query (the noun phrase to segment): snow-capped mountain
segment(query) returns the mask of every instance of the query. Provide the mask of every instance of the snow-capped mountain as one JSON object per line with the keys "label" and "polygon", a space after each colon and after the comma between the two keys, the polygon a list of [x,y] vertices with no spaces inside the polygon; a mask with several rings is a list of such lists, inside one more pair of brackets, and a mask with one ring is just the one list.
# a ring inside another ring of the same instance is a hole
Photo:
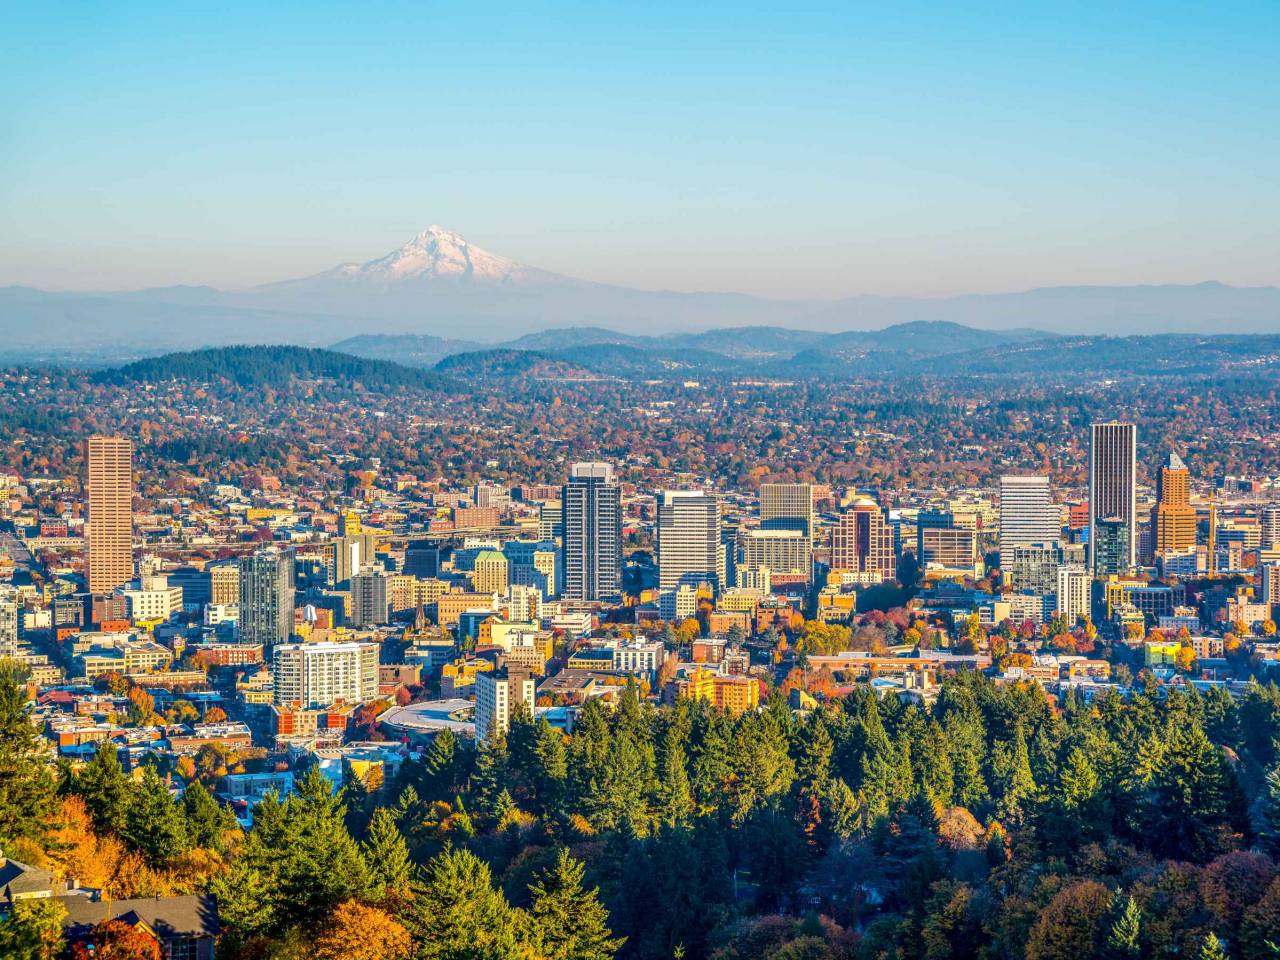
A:
{"label": "snow-capped mountain", "polygon": [[578,283],[568,278],[534,268],[476,246],[460,235],[437,225],[432,225],[399,248],[382,257],[362,263],[345,263],[308,280],[336,279],[375,284],[388,284],[425,280],[461,280],[497,284],[513,284]]}

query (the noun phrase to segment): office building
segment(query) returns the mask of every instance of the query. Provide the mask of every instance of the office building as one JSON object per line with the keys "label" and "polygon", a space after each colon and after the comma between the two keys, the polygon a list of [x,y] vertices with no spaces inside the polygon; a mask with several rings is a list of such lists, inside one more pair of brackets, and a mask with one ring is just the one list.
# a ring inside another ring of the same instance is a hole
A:
{"label": "office building", "polygon": [[237,624],[237,637],[241,643],[260,644],[265,648],[288,641],[292,633],[294,620],[294,586],[292,553],[268,547],[239,560],[239,612]]}
{"label": "office building", "polygon": [[86,521],[86,579],[89,592],[96,594],[107,593],[133,579],[132,515],[133,474],[132,469],[133,442],[122,437],[92,436],[85,443],[87,516]]}
{"label": "office building", "polygon": [[17,591],[9,585],[0,585],[0,658],[16,658],[20,655],[18,635],[19,603]]}
{"label": "office building", "polygon": [[832,569],[876,576],[886,580],[894,579],[897,575],[896,554],[893,529],[886,523],[881,507],[871,498],[859,497],[841,514],[840,520],[833,532],[831,562]]}
{"label": "office building", "polygon": [[207,569],[210,580],[210,594],[209,603],[224,606],[238,606],[240,595],[240,568],[238,560],[233,559],[210,564]]}
{"label": "office building", "polygon": [[621,509],[620,491],[611,464],[594,462],[573,464],[568,481],[562,489],[563,523],[563,598],[571,600],[600,600],[616,598],[621,595],[622,579]]}
{"label": "office building", "polygon": [[519,704],[527,704],[531,711],[536,695],[536,683],[529,671],[509,666],[500,670],[476,673],[474,685],[476,697],[474,721],[476,741],[485,741],[497,736],[504,736],[510,728],[511,718]]}
{"label": "office building", "polygon": [[1057,578],[1055,612],[1066,619],[1069,624],[1074,625],[1078,620],[1090,618],[1091,612],[1091,591],[1092,579],[1088,570],[1081,564],[1064,564],[1057,569]]}
{"label": "office building", "polygon": [[1014,548],[1034,544],[1052,544],[1059,540],[1061,533],[1061,511],[1053,501],[1048,476],[1002,476],[1000,480],[999,547],[1002,567],[1008,564]]}
{"label": "office building", "polygon": [[784,529],[749,529],[739,530],[736,536],[735,553],[735,573],[739,571],[766,568],[774,575],[803,575],[806,579],[810,576],[812,564],[811,540],[807,533],[798,529]]}
{"label": "office building", "polygon": [[[1134,566],[1137,538],[1136,483],[1136,426],[1130,423],[1106,422],[1092,424],[1089,477],[1090,541],[1093,547],[1091,564],[1096,576],[1112,572],[1126,572]],[[1104,557],[1100,548],[1099,523],[1104,520],[1111,521],[1107,534],[1106,570],[1102,568]],[[1127,544],[1114,539],[1121,529],[1127,538]]]}
{"label": "office building", "polygon": [[1196,542],[1197,519],[1195,510],[1190,504],[1190,484],[1189,471],[1180,457],[1171,453],[1157,475],[1157,502],[1152,511],[1151,520],[1153,539],[1152,547],[1157,556],[1169,551],[1180,552],[1194,547]]}
{"label": "office building", "polygon": [[1128,522],[1120,517],[1111,517],[1099,518],[1095,517],[1091,524],[1091,537],[1090,550],[1094,576],[1098,577],[1127,574],[1132,570],[1134,557],[1132,536]]}
{"label": "office building", "polygon": [[813,486],[806,483],[765,483],[760,486],[760,527],[765,530],[798,530],[811,539],[813,534]]}
{"label": "office building", "polygon": [[974,530],[956,527],[932,526],[917,526],[917,562],[921,571],[936,568],[955,571],[976,572],[976,535]]}
{"label": "office building", "polygon": [[1260,579],[1259,602],[1267,604],[1273,607],[1280,605],[1280,564],[1274,563],[1268,563],[1261,566]]}
{"label": "office building", "polygon": [[390,578],[385,571],[367,567],[350,577],[351,613],[352,621],[355,626],[363,628],[388,623],[390,606]]}
{"label": "office building", "polygon": [[1280,550],[1280,502],[1271,501],[1260,510],[1260,547],[1264,550]]}
{"label": "office building", "polygon": [[1050,595],[1055,593],[1058,587],[1058,572],[1063,560],[1061,546],[1054,542],[1019,545],[1011,548],[1008,554],[1001,552],[1001,562],[1007,581],[1015,590],[1040,595]]}
{"label": "office building", "polygon": [[668,491],[659,492],[657,504],[657,543],[659,574],[659,587],[662,594],[673,594],[681,585],[695,588],[704,583],[709,583],[715,591],[724,586],[725,552],[720,533],[720,503],[718,497],[703,491]]}
{"label": "office building", "polygon": [[493,593],[506,594],[509,584],[509,563],[504,553],[496,550],[483,550],[476,556],[472,573],[473,591],[480,593]]}
{"label": "office building", "polygon": [[378,691],[378,644],[363,642],[322,642],[316,643],[282,644],[275,647],[273,657],[274,702],[276,706],[303,709],[322,709],[338,703],[359,704],[376,698]]}

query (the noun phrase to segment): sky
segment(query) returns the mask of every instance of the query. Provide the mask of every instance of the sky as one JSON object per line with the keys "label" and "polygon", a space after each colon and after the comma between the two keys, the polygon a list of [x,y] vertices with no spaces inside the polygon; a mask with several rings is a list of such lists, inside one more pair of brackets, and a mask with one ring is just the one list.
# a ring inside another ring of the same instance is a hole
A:
{"label": "sky", "polygon": [[825,298],[861,294],[936,296],[1070,284],[1191,283],[1280,284],[1280,2],[1237,2],[807,3],[350,3],[0,3],[0,33],[8,38],[0,65],[0,285],[112,290],[185,283],[234,288],[298,276],[384,254],[435,222],[498,254],[585,279],[645,288],[739,291],[768,296]]}

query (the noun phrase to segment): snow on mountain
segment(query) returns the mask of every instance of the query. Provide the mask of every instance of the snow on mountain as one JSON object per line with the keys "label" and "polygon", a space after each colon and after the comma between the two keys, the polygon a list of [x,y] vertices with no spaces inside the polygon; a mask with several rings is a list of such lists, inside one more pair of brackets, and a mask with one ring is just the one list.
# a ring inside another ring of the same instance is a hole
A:
{"label": "snow on mountain", "polygon": [[396,250],[382,257],[362,263],[345,263],[312,279],[337,279],[380,285],[427,280],[478,281],[486,284],[519,285],[558,283],[576,284],[580,282],[535,268],[476,246],[460,235],[433,224]]}

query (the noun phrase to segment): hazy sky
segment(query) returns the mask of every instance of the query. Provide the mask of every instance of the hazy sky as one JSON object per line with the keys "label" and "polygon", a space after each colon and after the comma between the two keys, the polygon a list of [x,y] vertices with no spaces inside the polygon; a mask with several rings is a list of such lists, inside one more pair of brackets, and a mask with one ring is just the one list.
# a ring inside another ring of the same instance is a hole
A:
{"label": "hazy sky", "polygon": [[555,271],[632,286],[823,297],[862,293],[942,294],[1076,283],[1197,282],[1280,285],[1280,2],[1234,3],[907,3],[429,3],[64,3],[0,4],[0,282],[90,290],[190,282],[242,287],[379,256],[436,222],[491,250]]}

